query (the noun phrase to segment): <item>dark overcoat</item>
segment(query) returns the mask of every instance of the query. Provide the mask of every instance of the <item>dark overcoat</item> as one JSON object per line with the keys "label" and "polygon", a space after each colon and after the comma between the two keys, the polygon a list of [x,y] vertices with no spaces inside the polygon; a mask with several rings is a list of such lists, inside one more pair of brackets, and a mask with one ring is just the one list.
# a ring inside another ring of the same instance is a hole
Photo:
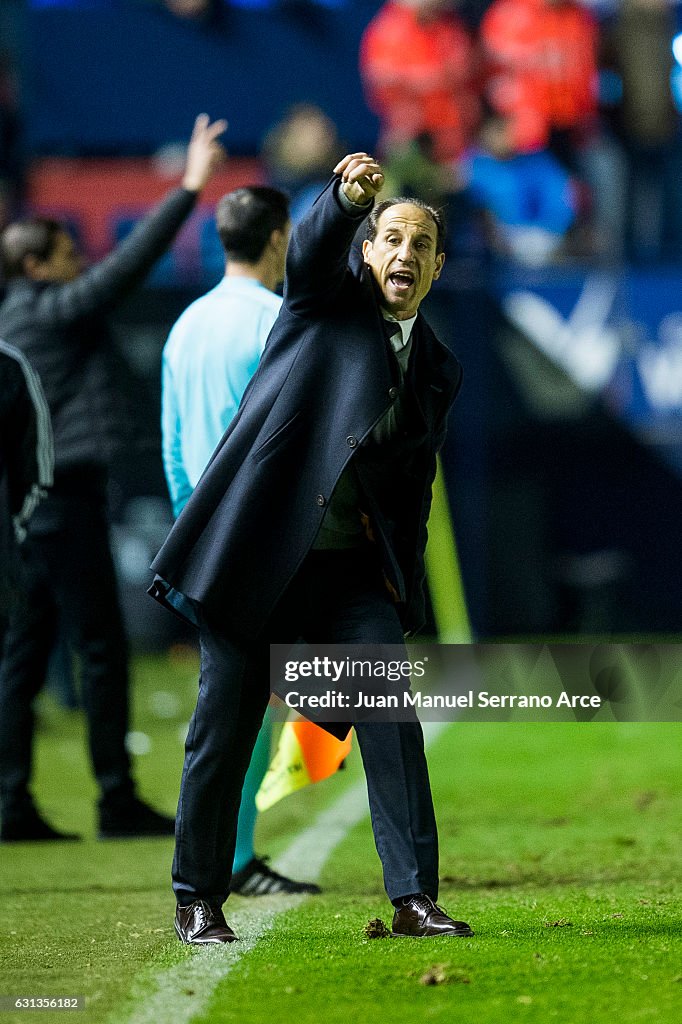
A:
{"label": "dark overcoat", "polygon": [[364,216],[348,212],[336,198],[340,180],[335,176],[293,232],[288,251],[283,305],[238,413],[224,435],[193,494],[152,565],[157,578],[149,593],[176,610],[188,607],[183,597],[201,605],[206,615],[237,641],[248,642],[258,637],[274,607],[312,547],[332,493],[349,460],[355,459],[367,514],[407,633],[423,625],[424,550],[437,452],[445,437],[447,413],[461,382],[461,368],[455,357],[438,341],[420,313],[416,321],[407,384],[412,405],[410,435],[397,446],[398,458],[385,461],[368,441],[372,430],[397,398],[397,365],[390,348],[373,278],[352,242]]}

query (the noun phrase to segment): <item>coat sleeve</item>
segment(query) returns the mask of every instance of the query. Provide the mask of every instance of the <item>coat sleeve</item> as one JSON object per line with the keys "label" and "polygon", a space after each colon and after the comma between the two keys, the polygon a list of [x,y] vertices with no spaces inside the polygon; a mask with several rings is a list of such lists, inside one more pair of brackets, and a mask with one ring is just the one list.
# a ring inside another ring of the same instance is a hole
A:
{"label": "coat sleeve", "polygon": [[39,319],[52,325],[68,323],[111,307],[142,281],[153,265],[164,252],[195,205],[197,194],[178,187],[165,197],[104,260],[88,269],[73,282],[49,285],[40,292],[36,302],[36,312]]}
{"label": "coat sleeve", "polygon": [[337,296],[350,272],[348,266],[349,252],[358,229],[371,210],[373,202],[355,212],[341,205],[337,195],[341,178],[334,176],[306,215],[293,230],[288,249],[284,290],[284,304],[295,314],[305,316],[323,309]]}

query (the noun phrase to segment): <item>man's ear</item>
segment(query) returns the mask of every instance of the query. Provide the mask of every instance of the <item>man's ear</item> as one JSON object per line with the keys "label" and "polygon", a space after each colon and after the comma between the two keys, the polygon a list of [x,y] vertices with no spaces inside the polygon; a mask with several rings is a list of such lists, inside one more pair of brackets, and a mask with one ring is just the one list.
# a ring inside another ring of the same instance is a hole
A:
{"label": "man's ear", "polygon": [[365,263],[368,263],[368,257],[371,253],[373,248],[372,243],[369,239],[365,239],[362,244],[362,252]]}
{"label": "man's ear", "polygon": [[440,277],[443,267],[445,260],[445,253],[440,253],[436,258],[436,268],[434,272],[433,279],[436,280]]}

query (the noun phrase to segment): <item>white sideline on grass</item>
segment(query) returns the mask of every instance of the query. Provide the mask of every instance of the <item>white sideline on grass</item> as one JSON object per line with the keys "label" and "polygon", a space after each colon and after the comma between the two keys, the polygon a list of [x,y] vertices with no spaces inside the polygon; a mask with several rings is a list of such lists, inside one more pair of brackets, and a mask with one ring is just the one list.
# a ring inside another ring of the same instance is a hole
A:
{"label": "white sideline on grass", "polygon": [[[175,1024],[189,1024],[194,1017],[204,1012],[217,986],[241,957],[255,946],[261,937],[271,928],[276,917],[298,906],[307,896],[279,894],[274,896],[253,898],[245,909],[229,913],[229,922],[239,936],[240,942],[220,946],[192,949],[189,958],[159,973],[153,979],[156,989],[136,1000],[134,990],[130,1001],[134,1003],[131,1011],[122,1015],[119,1009],[109,1019],[114,1024],[156,1024],[160,1021],[171,1021]],[[332,805],[321,812],[311,826],[300,833],[273,865],[283,874],[296,875],[305,864],[305,877],[313,882],[317,880],[327,859],[352,828],[368,815],[366,786],[364,777],[344,793]],[[426,745],[431,744],[450,723],[445,722],[422,723]]]}

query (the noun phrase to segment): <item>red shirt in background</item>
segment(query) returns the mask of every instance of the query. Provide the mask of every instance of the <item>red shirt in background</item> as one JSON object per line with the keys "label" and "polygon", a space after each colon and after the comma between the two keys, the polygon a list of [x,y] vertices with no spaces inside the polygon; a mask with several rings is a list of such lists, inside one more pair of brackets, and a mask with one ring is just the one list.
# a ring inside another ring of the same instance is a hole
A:
{"label": "red shirt in background", "polygon": [[570,0],[494,0],[482,21],[481,32],[487,67],[487,97],[494,109],[510,119],[513,147],[521,153],[546,147],[552,129],[573,130],[588,134],[595,124],[597,105],[597,73],[598,27],[596,20],[585,8]]}
{"label": "red shirt in background", "polygon": [[382,120],[382,143],[389,146],[409,142],[425,131],[433,138],[435,160],[446,161],[459,157],[470,142],[478,120],[479,106],[475,82],[475,51],[471,37],[459,18],[449,11],[438,10],[436,5],[429,15],[396,2],[388,2],[378,13],[365,31],[360,47],[360,69],[369,105]]}

